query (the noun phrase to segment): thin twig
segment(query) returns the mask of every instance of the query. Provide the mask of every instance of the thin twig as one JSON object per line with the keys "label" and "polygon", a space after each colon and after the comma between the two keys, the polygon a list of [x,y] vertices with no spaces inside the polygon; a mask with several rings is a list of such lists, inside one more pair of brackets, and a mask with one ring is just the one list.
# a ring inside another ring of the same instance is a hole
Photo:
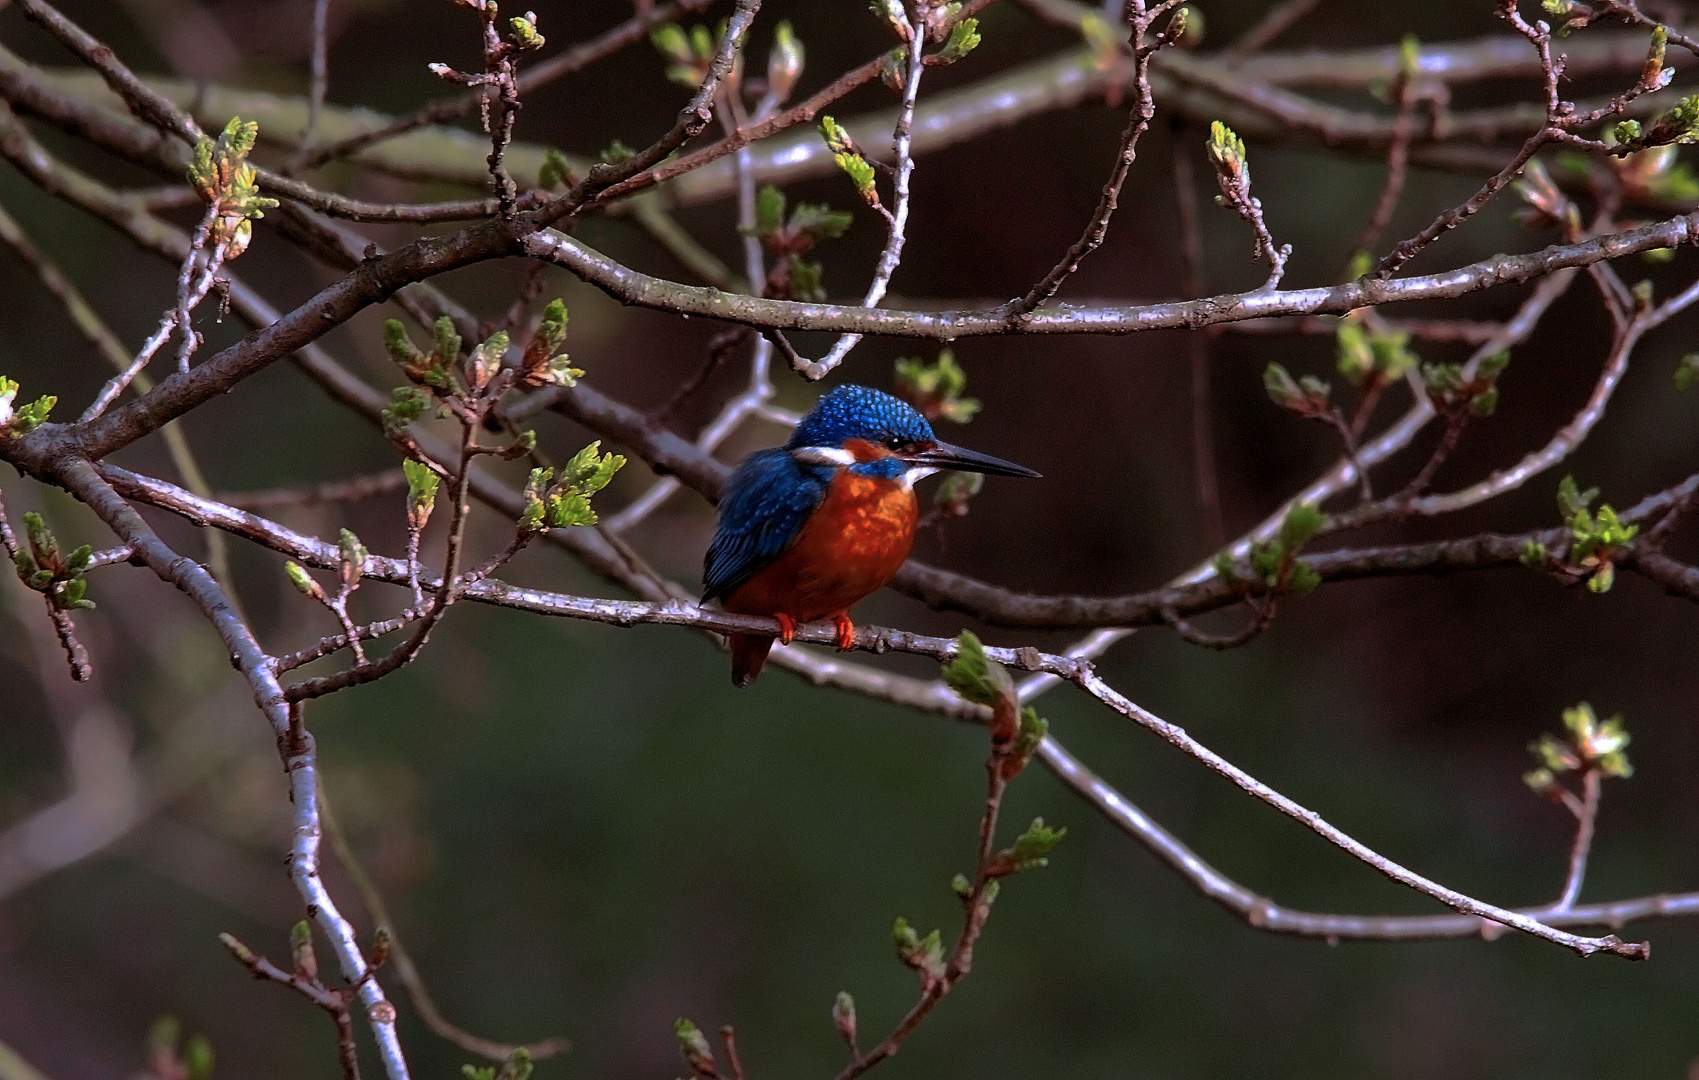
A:
{"label": "thin twig", "polygon": [[996,847],[996,831],[1002,805],[1010,782],[1023,771],[1029,759],[1017,749],[1019,703],[1012,692],[1005,691],[990,711],[991,752],[986,762],[987,789],[978,828],[975,869],[960,897],[964,912],[962,931],[940,967],[931,966],[924,957],[904,957],[904,961],[919,973],[921,996],[884,1039],[862,1054],[852,1044],[853,1060],[837,1074],[836,1080],[854,1080],[894,1054],[972,968],[975,946],[983,931],[1002,881],[1019,870]]}
{"label": "thin twig", "polygon": [[[68,612],[60,608],[50,593],[41,593],[49,620],[65,653],[73,681],[88,682],[93,676],[93,670],[87,650],[76,635],[75,627]],[[19,566],[20,541],[14,532],[7,517],[3,500],[0,500],[0,547],[4,548],[9,562]]]}
{"label": "thin twig", "polygon": [[1356,841],[1317,814],[1255,779],[1196,741],[1182,729],[1148,712],[1104,683],[1087,664],[1075,663],[1069,681],[1117,712],[1142,725],[1245,791],[1295,820],[1390,879],[1433,898],[1462,913],[1488,919],[1574,950],[1581,956],[1604,952],[1632,959],[1647,959],[1651,953],[1648,942],[1626,943],[1613,934],[1600,937],[1577,936],[1548,926],[1537,919],[1483,902],[1431,881]]}
{"label": "thin twig", "polygon": [[1024,315],[1054,296],[1064,281],[1076,271],[1085,257],[1100,247],[1106,237],[1110,221],[1118,206],[1121,191],[1137,156],[1137,144],[1155,113],[1149,78],[1149,66],[1152,55],[1169,42],[1165,34],[1146,44],[1145,36],[1153,22],[1179,5],[1180,0],[1165,0],[1147,12],[1141,3],[1130,12],[1133,99],[1112,170],[1101,191],[1099,202],[1085,229],[1054,267],[1023,296],[1007,305],[1011,315]]}
{"label": "thin twig", "polygon": [[1583,774],[1583,795],[1579,806],[1574,809],[1577,827],[1570,853],[1565,883],[1559,898],[1552,906],[1555,911],[1569,911],[1578,899],[1584,880],[1595,829],[1600,800],[1601,774],[1598,768],[1589,766]]}
{"label": "thin twig", "polygon": [[379,660],[358,664],[342,671],[291,685],[283,692],[288,701],[297,703],[381,678],[402,667],[417,656],[456,598],[461,584],[459,577],[469,506],[468,496],[471,467],[477,449],[475,439],[477,418],[463,418],[459,461],[451,485],[451,515],[448,529],[442,578],[429,607],[409,638]]}
{"label": "thin twig", "polygon": [[406,477],[399,469],[386,469],[380,472],[309,486],[218,493],[216,500],[243,509],[258,509],[313,506],[328,503],[354,502],[406,488]]}
{"label": "thin twig", "polygon": [[333,851],[354,885],[375,924],[387,932],[390,944],[390,960],[418,1015],[434,1033],[464,1050],[492,1061],[506,1061],[517,1049],[524,1049],[532,1060],[542,1060],[571,1050],[571,1040],[561,1036],[554,1036],[523,1044],[512,1044],[486,1039],[457,1026],[444,1017],[404,944],[383,896],[356,856],[334,813],[321,783],[319,791],[321,821]]}
{"label": "thin twig", "polygon": [[309,90],[307,118],[296,154],[298,158],[306,156],[316,141],[321,115],[328,91],[328,17],[330,0],[314,0],[312,23],[311,81]]}
{"label": "thin twig", "polygon": [[1272,6],[1262,19],[1218,55],[1219,60],[1228,65],[1236,64],[1252,54],[1259,52],[1280,35],[1318,6],[1320,0],[1282,0]]}
{"label": "thin twig", "polygon": [[[674,0],[641,12],[599,36],[575,46],[518,76],[517,87],[521,93],[528,93],[582,69],[643,39],[652,28],[711,5],[716,0]],[[484,100],[483,92],[474,92],[435,102],[413,113],[325,145],[304,156],[298,167],[311,170],[333,159],[349,156],[388,140],[429,125],[445,123],[477,112]]]}
{"label": "thin twig", "polygon": [[226,598],[216,580],[199,565],[171,550],[85,459],[72,459],[59,466],[58,480],[108,524],[161,579],[177,586],[200,607],[250,686],[277,739],[290,781],[294,813],[289,871],[309,912],[332,944],[342,976],[355,991],[374,1037],[389,1080],[408,1080],[409,1071],[395,1030],[395,1011],[371,972],[352,929],[325,887],[318,866],[320,828],[316,800],[316,755],[311,735],[300,727],[270,669],[270,660]]}
{"label": "thin twig", "polygon": [[[888,234],[861,306],[868,309],[875,308],[883,298],[900,260],[905,243],[910,204],[909,186],[914,166],[912,151],[912,123],[922,74],[926,27],[923,19],[917,15],[910,24],[903,96],[892,138],[894,165],[892,208],[888,215]],[[793,368],[806,379],[817,381],[837,367],[861,339],[862,334],[848,333],[841,336],[819,361],[806,361],[787,348]]]}
{"label": "thin twig", "polygon": [[274,982],[294,990],[331,1016],[336,1029],[339,1059],[344,1080],[360,1080],[358,1054],[348,1002],[342,991],[326,987],[318,978],[316,971],[286,971],[264,956],[255,952],[232,935],[226,933],[219,936],[226,948],[256,979]]}
{"label": "thin twig", "polygon": [[[1194,482],[1208,547],[1218,550],[1227,540],[1214,444],[1210,360],[1211,331],[1195,330],[1187,334],[1188,363],[1190,371],[1191,436]],[[1203,250],[1194,171],[1183,135],[1186,127],[1177,122],[1172,125],[1171,152],[1176,215],[1181,238],[1182,298],[1190,300],[1202,296],[1205,291]]]}
{"label": "thin twig", "polygon": [[1385,181],[1372,212],[1352,246],[1353,257],[1359,252],[1371,254],[1381,235],[1389,225],[1398,205],[1408,177],[1411,141],[1415,130],[1415,113],[1422,99],[1416,91],[1414,72],[1401,70],[1392,87],[1392,97],[1397,109],[1394,119],[1392,142],[1388,150]]}

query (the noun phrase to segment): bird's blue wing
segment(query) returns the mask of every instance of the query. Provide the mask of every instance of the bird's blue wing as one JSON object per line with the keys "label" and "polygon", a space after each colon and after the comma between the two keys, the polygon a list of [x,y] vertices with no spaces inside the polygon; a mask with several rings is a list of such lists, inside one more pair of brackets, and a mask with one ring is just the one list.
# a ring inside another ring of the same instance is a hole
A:
{"label": "bird's blue wing", "polygon": [[781,447],[752,453],[733,473],[719,507],[718,526],[704,560],[705,600],[727,594],[777,557],[793,542],[808,518],[824,499],[832,470],[802,465]]}

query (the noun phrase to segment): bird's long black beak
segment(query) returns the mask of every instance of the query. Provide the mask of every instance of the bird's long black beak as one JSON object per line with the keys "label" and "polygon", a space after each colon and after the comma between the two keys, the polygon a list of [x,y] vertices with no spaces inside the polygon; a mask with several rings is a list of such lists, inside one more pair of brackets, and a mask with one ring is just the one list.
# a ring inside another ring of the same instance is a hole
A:
{"label": "bird's long black beak", "polygon": [[938,441],[930,446],[898,454],[902,459],[913,464],[951,470],[1014,477],[1037,478],[1042,475],[1036,471],[1002,459]]}

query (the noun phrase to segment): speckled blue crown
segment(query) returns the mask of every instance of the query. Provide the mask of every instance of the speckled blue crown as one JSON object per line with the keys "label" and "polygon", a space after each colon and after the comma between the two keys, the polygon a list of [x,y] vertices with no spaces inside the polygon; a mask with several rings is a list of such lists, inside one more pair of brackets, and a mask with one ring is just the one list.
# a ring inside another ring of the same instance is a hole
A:
{"label": "speckled blue crown", "polygon": [[861,385],[842,385],[825,394],[795,429],[786,447],[792,449],[808,446],[823,447],[840,447],[848,439],[860,439],[881,444],[894,437],[904,442],[933,442],[936,437],[928,421],[907,403],[887,393]]}

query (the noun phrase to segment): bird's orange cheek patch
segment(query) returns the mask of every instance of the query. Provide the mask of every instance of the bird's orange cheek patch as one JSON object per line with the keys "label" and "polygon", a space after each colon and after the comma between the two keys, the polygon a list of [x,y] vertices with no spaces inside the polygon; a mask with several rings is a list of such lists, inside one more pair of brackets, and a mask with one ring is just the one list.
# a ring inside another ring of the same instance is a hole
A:
{"label": "bird's orange cheek patch", "polygon": [[885,449],[865,440],[857,439],[847,439],[843,445],[843,449],[851,454],[857,463],[861,463],[874,461],[890,455]]}

